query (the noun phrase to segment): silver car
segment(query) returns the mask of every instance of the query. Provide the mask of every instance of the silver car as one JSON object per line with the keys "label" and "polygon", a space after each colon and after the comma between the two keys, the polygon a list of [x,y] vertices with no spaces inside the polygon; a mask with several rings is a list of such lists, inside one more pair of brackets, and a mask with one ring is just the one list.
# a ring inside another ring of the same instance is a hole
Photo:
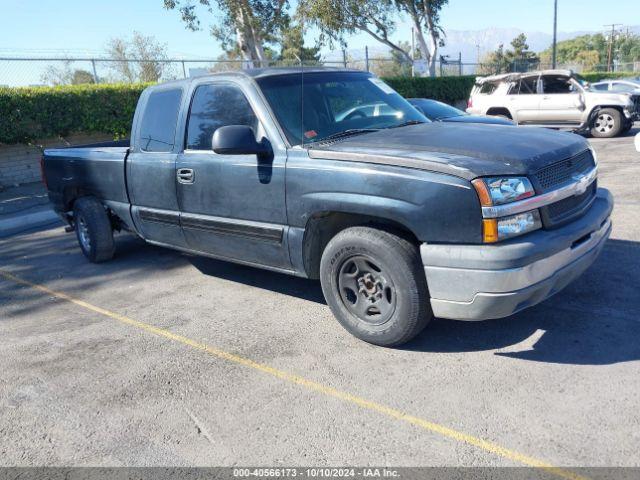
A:
{"label": "silver car", "polygon": [[545,70],[525,73],[511,73],[486,77],[478,77],[469,97],[467,112],[472,114],[501,116],[512,120],[519,125],[531,125],[589,132],[596,137],[613,137],[626,132],[632,127],[634,121],[640,118],[640,95],[622,92],[602,91],[592,89],[570,70]]}

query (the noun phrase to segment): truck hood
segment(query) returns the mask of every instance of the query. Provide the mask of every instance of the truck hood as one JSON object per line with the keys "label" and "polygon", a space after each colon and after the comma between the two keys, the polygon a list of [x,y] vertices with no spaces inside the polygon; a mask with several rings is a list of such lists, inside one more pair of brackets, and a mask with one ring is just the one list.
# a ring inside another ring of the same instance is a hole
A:
{"label": "truck hood", "polygon": [[587,141],[578,135],[541,128],[534,128],[464,123],[444,123],[436,122],[382,130],[352,137],[331,144],[315,146],[309,149],[310,157],[364,162],[407,167],[455,175],[469,180],[479,176],[508,175],[528,175],[548,165],[575,155],[589,148]]}

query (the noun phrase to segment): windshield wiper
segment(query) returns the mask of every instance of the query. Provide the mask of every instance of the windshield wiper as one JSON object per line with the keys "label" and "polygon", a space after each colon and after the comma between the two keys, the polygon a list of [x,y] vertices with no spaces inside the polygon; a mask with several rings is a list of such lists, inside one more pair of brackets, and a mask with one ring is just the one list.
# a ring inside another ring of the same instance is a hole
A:
{"label": "windshield wiper", "polygon": [[412,125],[423,124],[427,122],[416,120],[410,120],[400,124],[387,127],[385,128],[389,129],[394,128],[398,128]]}
{"label": "windshield wiper", "polygon": [[323,138],[306,144],[307,145],[321,144],[328,141],[340,139],[355,135],[374,132],[379,131],[379,129],[373,128],[363,128],[359,129],[349,129],[335,133]]}

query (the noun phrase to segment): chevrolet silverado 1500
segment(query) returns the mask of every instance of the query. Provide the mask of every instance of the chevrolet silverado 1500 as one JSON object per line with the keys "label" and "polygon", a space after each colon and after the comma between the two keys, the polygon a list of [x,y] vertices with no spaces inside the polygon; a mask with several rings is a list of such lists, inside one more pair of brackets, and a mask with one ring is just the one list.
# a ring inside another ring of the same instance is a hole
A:
{"label": "chevrolet silverado 1500", "polygon": [[[387,85],[368,73],[334,69],[266,69],[203,76],[148,87],[141,95],[133,121],[130,142],[46,150],[43,159],[43,173],[54,208],[74,228],[83,253],[94,263],[109,260],[114,254],[114,231],[127,230],[152,244],[320,280],[327,303],[341,324],[359,338],[378,345],[398,345],[416,336],[434,316],[472,321],[507,316],[545,300],[577,277],[597,258],[611,230],[612,196],[597,186],[597,160],[587,142],[578,135],[547,130],[476,124],[432,123]],[[384,104],[384,114],[373,115],[359,105]]]}

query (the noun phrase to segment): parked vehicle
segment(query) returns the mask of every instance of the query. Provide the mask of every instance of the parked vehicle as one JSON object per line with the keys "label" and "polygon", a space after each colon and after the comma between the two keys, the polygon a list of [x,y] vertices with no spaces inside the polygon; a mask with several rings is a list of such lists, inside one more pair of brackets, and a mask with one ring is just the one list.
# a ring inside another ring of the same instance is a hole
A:
{"label": "parked vehicle", "polygon": [[640,77],[635,77],[627,79],[606,80],[590,84],[590,89],[597,91],[606,91],[624,93],[630,93],[636,95],[640,95]]}
{"label": "parked vehicle", "polygon": [[493,115],[511,119],[519,125],[534,125],[588,132],[597,137],[614,137],[629,130],[636,119],[640,119],[640,95],[631,95],[627,93],[603,92],[585,88],[578,77],[568,70],[546,70],[526,73],[513,73],[477,78],[469,99],[467,112],[472,114]]}
{"label": "parked vehicle", "polygon": [[470,123],[477,123],[499,125],[505,125],[514,126],[513,121],[507,119],[494,116],[471,115],[450,105],[432,99],[416,98],[409,98],[408,101],[431,121],[455,122]]}
{"label": "parked vehicle", "polygon": [[[42,170],[54,208],[74,228],[83,253],[92,262],[108,261],[114,254],[114,231],[128,230],[152,244],[320,280],[327,303],[340,323],[355,336],[377,345],[400,345],[417,335],[433,317],[476,320],[507,316],[544,300],[576,278],[595,260],[611,230],[612,196],[596,185],[597,161],[587,142],[579,136],[542,129],[496,128],[490,125],[430,122],[389,86],[366,72],[325,69],[266,69],[216,74],[147,87],[138,102],[128,147],[103,145],[45,150]],[[354,106],[384,102],[393,114],[335,120]]]}

